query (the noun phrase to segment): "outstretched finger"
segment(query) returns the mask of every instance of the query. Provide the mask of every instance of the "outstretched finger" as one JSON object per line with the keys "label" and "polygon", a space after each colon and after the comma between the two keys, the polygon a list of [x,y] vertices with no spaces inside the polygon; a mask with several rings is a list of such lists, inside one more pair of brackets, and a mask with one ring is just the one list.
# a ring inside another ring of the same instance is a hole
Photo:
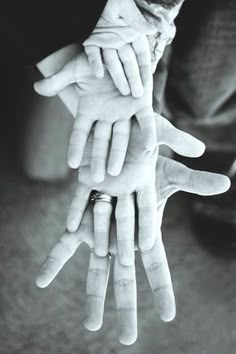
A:
{"label": "outstretched finger", "polygon": [[94,249],[97,256],[101,257],[105,257],[108,253],[109,240],[110,228],[112,209],[112,204],[107,202],[101,201],[95,203],[93,211],[94,217]]}
{"label": "outstretched finger", "polygon": [[130,134],[131,125],[131,121],[129,120],[119,120],[113,125],[113,129],[111,146],[108,165],[108,173],[113,176],[115,176],[119,175],[123,166],[128,146]]}
{"label": "outstretched finger", "polygon": [[158,145],[165,144],[167,145],[177,153],[183,156],[192,157],[199,157],[204,153],[205,149],[205,145],[199,140],[195,138],[191,135],[180,130],[176,128],[166,119],[159,114],[155,113],[156,124],[157,138]]}
{"label": "outstretched finger", "polygon": [[78,228],[79,226],[85,211],[86,207],[88,203],[91,190],[88,187],[88,186],[80,182],[79,181],[76,191],[75,195],[73,199],[68,213],[67,220],[67,228],[69,232],[75,232]]}
{"label": "outstretched finger", "polygon": [[167,322],[173,320],[175,316],[176,312],[175,298],[174,295],[171,277],[166,255],[163,243],[161,237],[161,233],[157,237],[155,244],[151,251],[147,253],[141,253],[143,264],[152,290],[158,313],[159,313],[162,320]]}
{"label": "outstretched finger", "polygon": [[125,266],[129,266],[134,264],[134,244],[135,222],[135,206],[134,195],[131,194],[129,195],[118,196],[115,212],[116,221],[117,237],[117,243],[118,255],[120,263]]}
{"label": "outstretched finger", "polygon": [[114,284],[114,294],[118,325],[118,333],[119,339],[122,344],[128,345],[132,344],[136,341],[137,337],[137,290],[136,283],[135,266],[122,266],[119,262],[118,257],[115,257],[113,282]]}
{"label": "outstretched finger", "polygon": [[126,23],[138,32],[142,34],[151,35],[153,35],[156,31],[156,30],[152,25],[147,22],[141,13],[133,0],[126,0],[122,2],[121,13],[120,12],[121,17],[125,20]]}
{"label": "outstretched finger", "polygon": [[220,194],[226,192],[230,187],[230,180],[227,176],[215,173],[208,172],[196,170],[193,170],[178,162],[164,157],[159,156],[157,163],[157,167],[156,184],[157,194],[163,189],[160,185],[161,179],[165,178],[168,182],[168,188],[165,188],[167,190],[162,190],[162,198],[164,193],[164,198],[167,199],[173,194],[178,191],[183,191],[194,194],[205,196]]}
{"label": "outstretched finger", "polygon": [[138,241],[139,247],[142,252],[146,252],[150,251],[153,246],[155,242],[157,230],[157,200],[155,186],[154,184],[149,186],[137,192],[138,217]]}
{"label": "outstretched finger", "polygon": [[123,46],[118,50],[119,57],[123,65],[126,76],[131,90],[132,95],[135,97],[140,97],[143,95],[144,91],[139,68],[136,56],[134,50],[130,44],[127,44]]}
{"label": "outstretched finger", "polygon": [[75,76],[74,75],[76,63],[76,59],[72,59],[74,60],[69,61],[60,71],[47,78],[46,78],[34,83],[34,88],[37,93],[41,95],[49,97],[57,95],[57,94],[67,86],[75,82],[76,80]]}
{"label": "outstretched finger", "polygon": [[90,260],[88,272],[86,291],[87,300],[86,303],[84,324],[87,329],[91,331],[95,331],[101,328],[103,320],[104,306],[107,287],[109,275],[110,263],[110,257],[99,257],[92,251],[90,254]]}
{"label": "outstretched finger", "polygon": [[82,160],[83,155],[86,144],[90,131],[92,127],[92,124],[89,118],[82,116],[78,111],[77,115],[76,120],[75,118],[69,145],[68,154],[68,163],[71,168],[76,169],[79,167]]}
{"label": "outstretched finger", "polygon": [[120,61],[120,59],[118,55],[117,50],[113,49],[104,49],[103,52],[103,58],[107,68],[113,80],[115,85],[122,95],[126,95],[125,96],[130,94],[130,88],[124,72],[124,70]]}
{"label": "outstretched finger", "polygon": [[104,121],[98,121],[96,124],[94,134],[93,145],[91,157],[91,172],[93,180],[97,183],[101,183],[104,180],[105,176],[106,168],[106,164],[108,157],[109,145],[111,137],[112,130],[112,126],[111,123]]}
{"label": "outstretched finger", "polygon": [[87,45],[89,46],[84,46],[84,49],[86,54],[88,58],[89,63],[95,76],[99,79],[104,77],[104,71],[101,53],[101,51],[99,47],[92,45]]}
{"label": "outstretched finger", "polygon": [[143,137],[144,141],[144,145],[147,149],[151,150],[155,149],[157,145],[156,128],[156,124],[152,107],[151,106],[142,109],[136,113],[136,119],[138,120],[139,124]]}
{"label": "outstretched finger", "polygon": [[202,171],[195,170],[185,167],[182,172],[183,173],[182,177],[183,178],[179,177],[180,180],[179,185],[179,189],[183,191],[200,195],[205,196],[215,195],[223,193],[227,191],[230,187],[230,179],[226,176],[219,174]]}
{"label": "outstretched finger", "polygon": [[35,281],[38,287],[43,288],[47,287],[51,283],[67,261],[72,257],[75,252],[82,242],[79,233],[70,234],[67,230],[53,248],[40,268],[37,274]]}
{"label": "outstretched finger", "polygon": [[150,49],[149,45],[148,40],[146,36],[142,36],[135,40],[132,44],[132,46],[136,55],[137,60],[142,80],[143,86],[144,86],[147,81],[151,78],[152,74],[152,69],[151,60]]}

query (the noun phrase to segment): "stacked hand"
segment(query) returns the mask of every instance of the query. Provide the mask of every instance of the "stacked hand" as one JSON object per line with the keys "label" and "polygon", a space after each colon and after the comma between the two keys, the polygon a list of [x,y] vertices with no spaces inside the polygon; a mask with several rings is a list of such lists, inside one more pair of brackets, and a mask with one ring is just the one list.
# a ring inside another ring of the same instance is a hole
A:
{"label": "stacked hand", "polygon": [[[132,124],[130,139],[124,164],[121,173],[115,177],[106,174],[103,182],[99,183],[94,183],[91,175],[89,158],[91,154],[92,144],[94,137],[91,137],[88,142],[84,160],[79,171],[79,181],[77,189],[68,214],[67,223],[67,229],[71,232],[75,232],[78,228],[81,221],[89,199],[92,190],[96,190],[118,198],[115,210],[116,225],[117,231],[117,245],[120,264],[129,265],[134,264],[134,256],[133,252],[134,246],[135,214],[135,201],[137,202],[138,218],[138,244],[141,251],[146,252],[152,248],[155,241],[157,230],[157,200],[155,191],[156,175],[156,165],[158,153],[158,147],[152,152],[145,150],[142,140],[140,129],[135,120]],[[157,114],[155,114],[156,122],[157,141],[158,145],[162,144],[166,144],[178,153],[189,156],[198,156],[202,154],[204,150],[204,146],[201,142],[187,134],[175,128],[164,118]],[[107,255],[109,244],[110,219],[113,207],[110,203],[100,201],[94,205],[94,242],[95,253],[101,257]]]}
{"label": "stacked hand", "polygon": [[149,44],[146,35],[156,33],[155,27],[148,24],[138,9],[133,0],[126,1],[108,0],[107,4],[94,30],[86,41],[83,43],[89,62],[96,77],[101,79],[104,75],[103,61],[108,70],[117,88],[123,95],[127,95],[131,93],[135,97],[140,97],[143,93],[143,86],[145,82],[145,71],[151,70],[151,61]]}
{"label": "stacked hand", "polygon": [[[64,88],[73,83],[76,83],[79,97],[78,111],[75,119],[69,147],[68,160],[70,167],[77,168],[80,166],[87,140],[93,125],[96,121],[93,146],[91,158],[91,170],[94,180],[98,182],[104,180],[107,159],[109,153],[108,172],[112,175],[118,175],[122,168],[126,152],[129,139],[130,125],[130,119],[134,114],[139,123],[145,146],[152,151],[156,146],[156,132],[154,115],[152,107],[152,93],[153,85],[151,72],[147,72],[147,76],[145,81],[143,97],[135,98],[131,96],[121,96],[107,71],[103,79],[97,79],[93,75],[85,55],[80,54],[68,62],[59,72],[35,84],[35,88],[38,93],[47,96],[52,96],[60,93]],[[109,150],[110,139],[111,140],[110,155]]]}
{"label": "stacked hand", "polygon": [[[177,162],[163,157],[159,157],[156,168],[156,194],[158,202],[157,207],[157,217],[158,223],[154,247],[147,253],[141,253],[143,263],[153,294],[156,306],[162,320],[169,321],[175,317],[175,303],[170,273],[161,235],[161,224],[164,208],[169,197],[179,191],[183,191],[200,195],[212,195],[225,192],[229,187],[229,179],[224,176],[212,173],[192,170]],[[91,206],[89,205],[76,232],[72,233],[66,231],[54,247],[41,267],[36,278],[37,285],[42,288],[47,287],[83,242],[87,243],[91,250],[86,292],[87,296],[87,302],[85,310],[85,326],[90,330],[98,330],[102,324],[105,298],[110,268],[110,256],[99,257],[93,252],[95,245],[93,226],[93,215]],[[125,266],[121,265],[117,257],[116,235],[114,223],[111,228],[109,252],[114,255],[115,263],[113,281],[114,285],[115,303],[117,314],[118,332],[119,340],[124,344],[131,344],[137,339],[137,311],[135,265]],[[186,135],[186,148],[191,138]],[[139,249],[137,243],[135,249]]]}
{"label": "stacked hand", "polygon": [[[136,284],[134,262],[134,250],[139,250],[161,318],[165,321],[169,321],[175,317],[175,303],[170,274],[161,235],[161,225],[165,205],[169,197],[179,190],[205,195],[221,194],[229,188],[229,181],[227,177],[206,172],[194,171],[174,161],[158,156],[158,146],[164,143],[183,156],[198,157],[204,152],[204,145],[198,140],[172,126],[167,120],[153,112],[152,103],[153,81],[152,77],[150,51],[146,35],[153,33],[153,28],[149,26],[132,0],[108,0],[107,5],[98,24],[90,38],[84,43],[87,56],[83,53],[73,56],[47,78],[35,84],[36,92],[46,96],[60,95],[66,92],[73,92],[73,99],[67,100],[70,110],[74,112],[74,105],[78,106],[70,141],[68,160],[70,167],[79,169],[79,180],[77,189],[68,214],[67,223],[67,230],[52,250],[40,269],[36,281],[39,287],[47,287],[83,241],[91,248],[87,287],[87,299],[85,325],[89,330],[98,330],[102,324],[105,297],[110,269],[110,253],[115,257],[114,278],[115,301],[118,319],[118,329],[120,341],[125,344],[132,344],[137,339],[137,317]],[[112,218],[113,205],[103,201],[95,203],[93,209],[89,202],[92,189],[116,198],[115,218]],[[111,38],[114,44],[111,48]]]}

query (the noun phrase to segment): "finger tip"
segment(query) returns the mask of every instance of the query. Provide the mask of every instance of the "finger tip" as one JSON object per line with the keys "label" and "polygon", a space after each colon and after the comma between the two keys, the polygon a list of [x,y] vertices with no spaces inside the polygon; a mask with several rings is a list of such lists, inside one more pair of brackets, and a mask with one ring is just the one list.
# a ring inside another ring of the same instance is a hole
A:
{"label": "finger tip", "polygon": [[129,96],[131,93],[131,91],[129,87],[119,87],[119,89],[120,93],[124,96]]}
{"label": "finger tip", "polygon": [[134,256],[133,254],[131,255],[123,255],[119,257],[120,263],[122,265],[126,267],[128,267],[134,265]]}
{"label": "finger tip", "polygon": [[39,274],[37,276],[36,274],[35,283],[38,288],[46,288],[49,284],[50,283]]}
{"label": "finger tip", "polygon": [[99,248],[95,248],[95,250],[94,250],[96,255],[99,257],[106,257],[108,254],[108,250],[106,249]]}
{"label": "finger tip", "polygon": [[39,90],[39,86],[40,88],[39,82],[35,82],[33,85],[33,89],[34,87],[35,92],[40,93]]}
{"label": "finger tip", "polygon": [[136,89],[132,90],[132,96],[135,98],[139,98],[143,96],[144,94],[144,89],[142,88],[138,88],[140,89]]}
{"label": "finger tip", "polygon": [[98,184],[103,182],[105,177],[104,173],[102,173],[98,171],[97,171],[93,173],[92,176],[92,180],[96,183]]}
{"label": "finger tip", "polygon": [[168,312],[164,314],[161,314],[160,316],[162,321],[168,323],[168,322],[172,322],[175,319],[176,315],[176,311],[174,310],[169,312]]}
{"label": "finger tip", "polygon": [[55,91],[54,93],[52,89],[48,90],[50,89],[45,85],[43,85],[41,81],[38,81],[33,84],[34,91],[38,94],[44,96],[49,97],[53,96],[57,94],[56,92]]}
{"label": "finger tip", "polygon": [[191,152],[189,155],[189,157],[197,158],[201,156],[205,153],[206,147],[206,146],[202,141],[198,140],[196,140],[196,144],[192,145],[192,149],[190,150]]}
{"label": "finger tip", "polygon": [[73,159],[69,158],[68,161],[68,166],[72,169],[78,169],[79,167],[79,163]]}
{"label": "finger tip", "polygon": [[77,231],[77,227],[75,226],[67,226],[67,230],[69,233],[73,233]]}
{"label": "finger tip", "polygon": [[121,170],[122,169],[118,166],[114,166],[112,165],[108,167],[107,172],[108,174],[114,177],[118,176],[120,174]]}
{"label": "finger tip", "polygon": [[83,323],[85,328],[90,331],[98,331],[102,326],[103,319],[103,315],[101,312],[101,305],[94,296],[88,296],[85,308],[85,314]]}
{"label": "finger tip", "polygon": [[206,147],[206,146],[203,142],[199,140],[198,147],[199,145],[199,156],[201,156],[205,153]]}
{"label": "finger tip", "polygon": [[102,326],[102,322],[94,319],[95,318],[91,319],[88,317],[89,318],[85,318],[83,323],[85,328],[90,331],[94,332],[99,330]]}
{"label": "finger tip", "polygon": [[[176,316],[176,307],[174,297],[174,295],[172,295],[170,300],[164,301],[165,305],[160,314],[160,317],[163,322],[170,322],[174,320]],[[159,308],[162,307],[159,303]],[[166,296],[166,299],[168,299],[168,296]]]}
{"label": "finger tip", "polygon": [[133,333],[123,333],[119,334],[119,342],[124,345],[131,345],[135,343],[137,339],[137,333],[135,332]]}
{"label": "finger tip", "polygon": [[150,240],[145,239],[147,240],[143,241],[139,244],[139,248],[141,252],[145,254],[145,253],[149,253],[152,249],[154,245],[155,241],[154,242],[150,242]]}
{"label": "finger tip", "polygon": [[222,187],[223,187],[225,192],[229,190],[231,186],[231,181],[229,177],[224,175],[222,175],[223,179],[222,177]]}
{"label": "finger tip", "polygon": [[[226,192],[230,189],[231,185],[231,181],[229,177],[224,175],[220,175],[219,173],[218,178],[218,180],[217,184],[214,185],[214,192],[217,192],[213,194],[221,194]],[[217,187],[217,191],[216,189]]]}
{"label": "finger tip", "polygon": [[78,222],[70,219],[68,219],[67,222],[67,230],[69,233],[73,233],[76,232],[79,226]]}

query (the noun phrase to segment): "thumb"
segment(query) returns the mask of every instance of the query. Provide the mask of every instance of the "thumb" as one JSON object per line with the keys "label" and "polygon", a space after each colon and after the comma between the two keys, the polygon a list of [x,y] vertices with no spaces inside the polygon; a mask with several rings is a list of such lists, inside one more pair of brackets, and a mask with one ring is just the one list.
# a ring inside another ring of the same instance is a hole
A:
{"label": "thumb", "polygon": [[192,158],[201,156],[205,150],[205,144],[191,135],[180,130],[176,128],[166,119],[160,115],[156,113],[155,115],[156,121],[157,133],[157,137],[158,145],[164,144],[167,145],[178,154],[184,156],[188,157],[192,157]]}
{"label": "thumb", "polygon": [[148,23],[139,10],[134,1],[135,0],[125,0],[124,2],[123,0],[123,5],[120,10],[120,16],[124,19],[127,24],[138,32],[142,34],[148,35],[152,35],[156,33],[156,28],[152,25]]}
{"label": "thumb", "polygon": [[74,62],[70,61],[57,73],[47,78],[43,79],[40,81],[34,83],[34,89],[38,94],[49,97],[57,95],[57,94],[67,86],[75,82],[76,82],[76,78],[74,75]]}

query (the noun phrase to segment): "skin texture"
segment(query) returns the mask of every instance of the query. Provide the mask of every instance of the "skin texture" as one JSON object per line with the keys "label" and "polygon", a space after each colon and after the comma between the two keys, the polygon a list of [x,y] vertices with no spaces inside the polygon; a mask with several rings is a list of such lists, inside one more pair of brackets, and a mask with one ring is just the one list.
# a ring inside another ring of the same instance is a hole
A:
{"label": "skin texture", "polygon": [[[81,221],[90,196],[91,191],[96,190],[118,198],[115,209],[115,213],[117,232],[117,244],[120,263],[127,266],[134,264],[134,257],[133,250],[134,246],[135,212],[135,202],[136,200],[138,215],[138,240],[139,248],[144,252],[149,251],[154,245],[156,234],[156,224],[157,216],[156,212],[157,200],[155,191],[156,175],[156,165],[158,154],[158,148],[151,152],[145,149],[143,145],[140,129],[137,122],[133,121],[129,142],[124,165],[119,175],[115,177],[106,174],[104,181],[100,183],[94,183],[90,169],[90,162],[91,150],[93,150],[94,138],[92,135],[87,144],[87,150],[85,153],[85,158],[79,171],[79,182],[68,214],[67,223],[67,228],[71,233],[77,230]],[[204,145],[200,141],[181,131],[175,128],[164,118],[157,114],[155,115],[158,144],[166,144],[178,153],[190,156],[198,156],[202,154],[204,150]],[[111,204],[104,202],[95,203],[94,210],[94,233],[95,251],[98,256],[105,256],[108,252],[110,220],[112,211]],[[116,147],[116,154],[113,158],[119,158],[118,155],[126,142],[121,140],[120,148]]]}
{"label": "skin texture", "polygon": [[89,37],[83,44],[90,64],[94,74],[98,78],[102,78],[104,75],[103,61],[108,70],[117,88],[121,94],[126,95],[131,94],[135,97],[141,97],[143,94],[143,71],[145,67],[150,65],[150,50],[148,41],[146,35],[156,33],[155,28],[152,28],[141,14],[134,1],[120,1],[108,0],[107,4],[95,28]]}
{"label": "skin texture", "polygon": [[[110,140],[113,146],[119,143],[118,139],[120,135],[129,135],[129,126],[128,122],[132,116],[135,116],[139,123],[145,147],[150,150],[156,149],[156,134],[154,114],[152,106],[152,91],[153,87],[151,69],[147,69],[143,96],[139,98],[135,98],[131,96],[122,96],[116,88],[108,72],[103,79],[97,79],[93,75],[86,57],[83,53],[72,59],[56,74],[35,84],[34,86],[37,92],[46,96],[52,96],[60,93],[66,87],[70,84],[77,83],[76,88],[79,99],[77,114],[75,118],[68,154],[68,162],[71,168],[78,168],[81,163],[86,143],[94,123],[96,122],[95,135],[99,136],[99,141],[95,139],[94,155],[102,145],[103,154],[101,164],[97,163],[96,168],[96,174],[92,175],[96,182],[101,182],[105,176],[104,160],[108,158]],[[123,154],[122,159],[112,163],[108,162],[108,170],[110,174],[115,175],[121,170],[125,155]],[[96,156],[92,155],[91,170],[93,170],[93,156],[96,162]]]}
{"label": "skin texture", "polygon": [[[170,273],[161,234],[161,226],[164,208],[169,197],[180,190],[187,192],[205,196],[223,193],[229,188],[230,184],[228,177],[208,172],[194,171],[175,161],[160,156],[156,168],[156,193],[158,202],[157,209],[157,232],[154,246],[148,253],[141,253],[144,268],[152,290],[155,304],[162,320],[171,321],[175,316],[175,302]],[[94,251],[93,214],[91,203],[87,209],[82,219],[79,229],[74,233],[65,232],[58,242],[53,248],[40,268],[36,278],[36,284],[42,288],[47,287],[53,280],[64,265],[74,254],[80,245],[85,242],[91,249],[87,285],[87,301],[85,311],[85,319],[84,323],[87,329],[94,331],[99,329],[102,324],[106,291],[110,268],[110,257],[97,257]],[[114,271],[113,278],[114,286],[115,306],[117,314],[118,336],[120,342],[127,345],[135,342],[137,335],[137,311],[135,266],[122,266],[117,256],[117,246],[115,226],[113,222],[111,227],[109,249],[114,258]],[[135,248],[138,252],[137,242]]]}
{"label": "skin texture", "polygon": [[[143,67],[147,66],[150,62],[149,54],[151,53],[152,70],[155,71],[158,63],[164,52],[166,45],[170,44],[174,37],[176,32],[174,20],[178,14],[183,1],[177,2],[173,1],[153,1],[137,0],[135,2],[126,1],[123,7],[123,2],[108,0],[107,4],[96,26],[93,31],[83,44],[85,51],[94,74],[98,78],[102,78],[104,74],[103,62],[105,64],[117,88],[121,94],[126,95],[130,93],[135,97],[140,97],[143,93]],[[141,25],[133,27],[131,19],[127,15],[132,16],[136,16],[147,21],[153,28],[153,33],[147,31],[146,26]],[[124,15],[116,16],[117,11],[121,12],[121,7],[125,8]],[[130,7],[135,8],[132,15]],[[141,13],[137,13],[140,9]],[[176,6],[178,2],[179,6]]]}
{"label": "skin texture", "polygon": [[[169,321],[175,317],[175,304],[172,284],[164,247],[161,238],[161,226],[164,208],[168,198],[178,190],[182,190],[203,195],[211,195],[224,192],[229,188],[229,181],[227,177],[206,172],[193,171],[174,161],[159,156],[157,164],[152,162],[155,151],[151,152],[142,148],[151,166],[154,165],[154,191],[147,195],[155,196],[155,212],[153,203],[151,207],[154,214],[153,225],[155,232],[153,240],[153,247],[145,253],[141,252],[144,267],[151,286],[156,304],[161,317],[165,321]],[[87,285],[87,302],[85,312],[85,327],[91,330],[98,330],[102,324],[106,291],[110,268],[110,260],[108,256],[98,257],[93,249],[99,244],[94,233],[95,228],[98,236],[101,229],[93,227],[96,218],[96,214],[90,204],[85,212],[87,200],[80,197],[79,211],[83,220],[79,220],[79,228],[70,234],[67,230],[52,250],[40,269],[35,282],[40,287],[48,286],[83,241],[91,248]],[[119,245],[118,244],[121,239],[118,235],[126,232],[127,228],[119,229],[117,226],[117,235],[114,226],[108,227],[109,223],[105,222],[100,224],[107,226],[105,232],[109,229],[110,237],[109,242],[105,241],[109,251],[114,255],[114,284],[115,304],[117,313],[118,335],[120,342],[124,344],[131,344],[137,339],[137,316],[136,281],[134,264],[124,266],[121,261]],[[168,122],[159,124],[160,129],[157,133],[157,141],[168,144],[179,153],[189,156],[200,156],[204,149],[202,143],[181,132],[173,130]],[[128,221],[131,230],[136,230],[131,222],[134,218],[134,208],[130,207],[133,202],[132,194],[137,192],[133,185],[134,191],[130,192],[123,200],[123,192],[120,200],[125,201],[127,210],[132,210],[131,217]],[[83,186],[90,181],[91,172],[84,163],[80,176]],[[61,85],[59,90],[56,81],[51,78],[52,87],[58,94],[65,86]],[[110,220],[111,208],[102,210],[105,221]],[[68,84],[68,71],[59,77],[61,81]],[[132,253],[135,248],[134,234],[128,246]],[[140,248],[139,243],[140,230],[138,230],[136,247]],[[113,183],[106,183],[105,187],[115,188]],[[132,154],[128,163],[132,164]],[[141,218],[145,221],[146,217],[142,214]],[[140,137],[140,131],[134,137]],[[136,141],[135,146],[140,147]],[[121,216],[122,222],[125,215]],[[167,125],[163,129],[162,124]],[[129,139],[131,145],[133,139]],[[132,148],[134,155],[136,150]],[[139,127],[134,125],[138,131]],[[140,152],[136,155],[140,157]],[[90,187],[95,185],[91,183]]]}

